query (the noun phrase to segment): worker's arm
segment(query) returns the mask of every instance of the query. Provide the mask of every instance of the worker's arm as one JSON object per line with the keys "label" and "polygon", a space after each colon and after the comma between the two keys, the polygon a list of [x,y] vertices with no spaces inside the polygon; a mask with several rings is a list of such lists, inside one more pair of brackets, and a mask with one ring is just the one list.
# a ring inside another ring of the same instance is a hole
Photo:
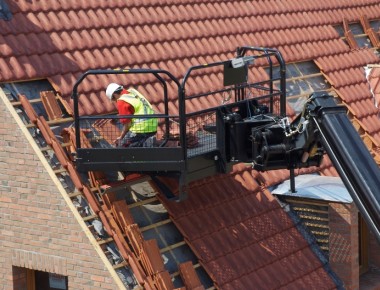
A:
{"label": "worker's arm", "polygon": [[[120,141],[122,140],[129,130],[132,124],[132,119],[128,118],[119,119],[121,120],[119,121],[123,124],[123,128],[119,137],[115,138],[117,139],[113,141],[116,146],[118,146]],[[119,113],[119,115],[128,115],[132,116],[134,113],[134,108],[129,103],[122,101],[117,101],[117,106]]]}
{"label": "worker's arm", "polygon": [[123,127],[123,131],[122,129],[120,136],[116,138],[116,140],[114,142],[115,145],[118,146],[120,141],[122,140],[129,130],[129,129],[131,126],[131,122],[126,122]]}

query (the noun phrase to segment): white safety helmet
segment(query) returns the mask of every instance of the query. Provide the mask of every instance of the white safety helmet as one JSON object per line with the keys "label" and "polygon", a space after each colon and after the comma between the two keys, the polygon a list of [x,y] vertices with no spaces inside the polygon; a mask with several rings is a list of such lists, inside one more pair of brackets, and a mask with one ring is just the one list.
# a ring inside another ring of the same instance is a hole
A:
{"label": "white safety helmet", "polygon": [[112,97],[115,92],[120,92],[123,88],[124,87],[116,83],[111,83],[107,86],[106,91],[106,95],[111,101],[112,99]]}

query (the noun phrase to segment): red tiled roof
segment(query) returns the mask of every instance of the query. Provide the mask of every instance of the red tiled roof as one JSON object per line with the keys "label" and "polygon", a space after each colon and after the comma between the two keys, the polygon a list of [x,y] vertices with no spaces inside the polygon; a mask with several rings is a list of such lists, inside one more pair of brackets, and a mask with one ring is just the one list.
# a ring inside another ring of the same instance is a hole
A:
{"label": "red tiled roof", "polygon": [[261,289],[297,288],[304,289],[313,285],[319,285],[325,289],[335,288],[335,284],[323,269],[321,262],[311,250],[308,244],[295,227],[295,225],[273,196],[266,189],[262,190],[259,184],[255,182],[248,170],[232,175],[224,175],[210,180],[206,183],[199,182],[192,185],[189,189],[189,198],[185,201],[178,203],[170,201],[163,197],[161,198],[171,217],[214,282],[221,289],[249,289],[254,281],[256,288]]}
{"label": "red tiled roof", "polygon": [[373,139],[379,146],[380,142],[379,136],[380,130],[380,121],[378,117],[378,109],[375,107],[373,98],[365,74],[364,67],[370,63],[378,63],[379,59],[371,49],[360,49],[358,50],[353,50],[349,52],[326,57],[317,58],[316,62],[319,67],[333,87],[336,89],[339,96],[347,107],[353,118],[355,118],[365,132],[372,136]]}
{"label": "red tiled roof", "polygon": [[[0,21],[0,42],[3,56],[0,60],[0,79],[5,82],[48,77],[68,101],[74,83],[81,73],[89,69],[102,68],[135,67],[147,67],[167,69],[179,78],[183,76],[187,68],[191,65],[210,62],[230,57],[237,46],[244,45],[266,46],[280,48],[287,62],[324,57],[329,57],[328,64],[334,64],[334,58],[350,53],[348,48],[331,25],[342,23],[344,18],[350,21],[359,21],[359,16],[365,14],[368,19],[378,18],[380,7],[376,1],[368,0],[358,3],[342,1],[321,1],[301,4],[297,1],[243,2],[231,2],[211,1],[207,2],[174,0],[163,3],[152,1],[107,1],[107,3],[86,3],[86,1],[65,1],[65,3],[53,3],[46,1],[31,2],[25,0],[9,3],[13,16],[12,21]],[[85,95],[80,98],[81,112],[85,114],[99,114],[114,111],[113,104],[106,100],[103,92],[108,82],[108,78],[100,77],[90,81],[85,81],[80,88]],[[120,82],[140,81],[144,86],[141,90],[151,97],[154,105],[160,109],[161,97],[156,96],[154,86],[144,77],[124,78]],[[341,72],[331,76],[335,83],[352,85],[361,81],[362,75],[359,71],[348,71],[350,77],[344,77]],[[347,56],[347,60],[373,58],[370,52],[357,52],[354,57]],[[202,88],[212,82],[213,76],[209,78],[197,80],[197,87]]]}
{"label": "red tiled roof", "polygon": [[[190,0],[168,0],[164,1],[140,0],[87,1],[69,0],[63,2],[43,0],[39,1],[20,0],[8,2],[14,18],[10,21],[0,20],[0,80],[4,82],[48,78],[68,102],[74,82],[86,70],[95,68],[146,67],[167,69],[179,79],[191,65],[216,61],[231,56],[238,45],[268,46],[280,49],[286,62],[314,60],[330,82],[361,128],[380,145],[380,123],[364,73],[363,67],[369,63],[376,63],[380,61],[371,49],[350,50],[332,25],[342,24],[343,20],[356,21],[364,14],[370,19],[380,19],[380,6],[377,0],[349,1],[340,0],[304,1],[229,1],[212,0],[205,2]],[[332,283],[318,261],[313,255],[277,203],[255,180],[259,180],[269,187],[289,177],[285,170],[252,175],[247,172],[237,172],[234,179],[207,179],[204,184],[194,182],[188,201],[178,204],[166,203],[174,220],[217,284],[229,289],[246,289],[251,281],[258,281],[259,285],[299,289],[311,287],[321,288]],[[81,112],[85,114],[102,114],[116,109],[105,97],[103,92],[108,82],[108,78],[98,77],[82,83],[80,89],[85,94],[80,97]],[[121,82],[142,82],[142,91],[152,99],[151,103],[158,108],[162,107],[161,99],[155,94],[159,87],[146,77],[122,77]],[[221,76],[213,70],[209,75],[201,76],[190,82],[191,90],[201,90],[213,84]],[[320,168],[323,175],[337,175],[335,170],[328,161]],[[272,230],[259,232],[243,230],[250,227],[249,221]],[[202,102],[192,101],[190,111],[202,108]],[[171,109],[176,110],[175,95],[171,94]],[[239,230],[241,241],[236,242],[233,230]],[[294,260],[306,262],[305,266],[298,268]],[[294,243],[283,243],[285,237]],[[283,247],[284,252],[278,250],[276,244]],[[35,122],[42,123],[41,119],[36,116]],[[75,172],[70,165],[68,171]],[[278,270],[285,268],[286,274]],[[217,251],[215,242],[221,249]],[[237,262],[238,256],[243,266]]]}

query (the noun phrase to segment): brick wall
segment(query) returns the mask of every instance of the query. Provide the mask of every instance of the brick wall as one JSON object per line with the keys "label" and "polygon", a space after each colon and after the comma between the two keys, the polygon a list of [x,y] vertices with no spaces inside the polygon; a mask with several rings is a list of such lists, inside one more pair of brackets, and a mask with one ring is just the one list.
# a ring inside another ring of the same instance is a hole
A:
{"label": "brick wall", "polygon": [[333,270],[340,278],[344,283],[347,290],[354,290],[359,289],[359,259],[358,255],[359,251],[358,234],[358,212],[356,207],[353,203],[349,204],[329,203],[329,209],[330,243],[329,247],[330,251],[330,259],[329,257],[330,264]]}
{"label": "brick wall", "polygon": [[54,177],[46,168],[9,111],[9,104],[0,95],[0,290],[13,289],[14,284],[21,281],[14,281],[13,277],[19,279],[23,273],[13,273],[12,266],[23,267],[68,276],[69,289],[118,289],[117,285],[104,263],[86,235],[60,192]]}

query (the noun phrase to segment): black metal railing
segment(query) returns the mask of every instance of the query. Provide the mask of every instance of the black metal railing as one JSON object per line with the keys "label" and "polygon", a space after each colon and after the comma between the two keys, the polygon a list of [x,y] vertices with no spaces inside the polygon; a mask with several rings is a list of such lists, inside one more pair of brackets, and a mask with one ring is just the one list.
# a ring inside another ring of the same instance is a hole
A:
{"label": "black metal railing", "polygon": [[[112,170],[153,172],[157,174],[163,174],[177,172],[180,176],[180,186],[186,186],[188,181],[214,174],[227,171],[228,155],[229,146],[225,146],[226,136],[223,121],[219,118],[229,111],[239,110],[241,115],[247,119],[263,112],[262,106],[268,107],[268,113],[284,117],[286,113],[285,88],[285,64],[280,53],[274,49],[245,46],[236,48],[236,58],[207,64],[193,66],[188,69],[181,82],[168,71],[156,69],[89,70],[78,79],[74,86],[72,96],[74,103],[75,127],[77,154],[77,166],[79,170]],[[163,89],[162,112],[157,112],[153,115],[138,115],[139,119],[157,120],[157,132],[138,148],[118,146],[114,142],[120,134],[123,124],[123,119],[137,118],[134,116],[109,115],[105,116],[80,116],[79,109],[78,87],[88,77],[94,75],[124,75],[145,74],[151,74]],[[196,79],[216,74],[222,76],[220,80],[213,82],[208,88],[189,86],[191,78],[196,83]],[[256,71],[262,66],[269,67],[267,78],[254,79]],[[168,83],[177,90],[177,99],[168,99]],[[274,77],[272,67],[275,64],[280,66],[280,77]],[[175,101],[178,111],[169,113],[169,101]],[[87,145],[80,143],[84,133],[89,142]],[[249,127],[242,134],[249,134]],[[280,83],[279,87],[274,86],[274,82]],[[241,139],[249,136],[240,136]]]}
{"label": "black metal railing", "polygon": [[[99,75],[142,74],[151,74],[162,84],[163,88],[163,96],[164,110],[163,114],[158,115],[157,118],[162,118],[164,121],[166,138],[168,138],[170,130],[169,131],[170,121],[171,118],[178,118],[178,116],[170,116],[168,106],[169,102],[168,95],[168,86],[165,80],[162,75],[167,76],[177,87],[179,97],[181,94],[181,90],[179,81],[169,72],[165,70],[153,69],[125,69],[115,70],[108,69],[104,70],[90,70],[86,72],[78,79],[74,85],[73,90],[72,96],[74,104],[74,108],[76,139],[76,147],[81,149],[80,138],[80,124],[81,120],[88,118],[84,116],[80,116],[79,111],[78,88],[85,78],[91,75]],[[184,103],[183,98],[178,98],[179,106],[184,108]],[[148,118],[153,116],[145,115],[141,115],[141,118]],[[184,128],[184,124],[180,124],[180,128]],[[118,119],[116,116],[110,118]]]}

